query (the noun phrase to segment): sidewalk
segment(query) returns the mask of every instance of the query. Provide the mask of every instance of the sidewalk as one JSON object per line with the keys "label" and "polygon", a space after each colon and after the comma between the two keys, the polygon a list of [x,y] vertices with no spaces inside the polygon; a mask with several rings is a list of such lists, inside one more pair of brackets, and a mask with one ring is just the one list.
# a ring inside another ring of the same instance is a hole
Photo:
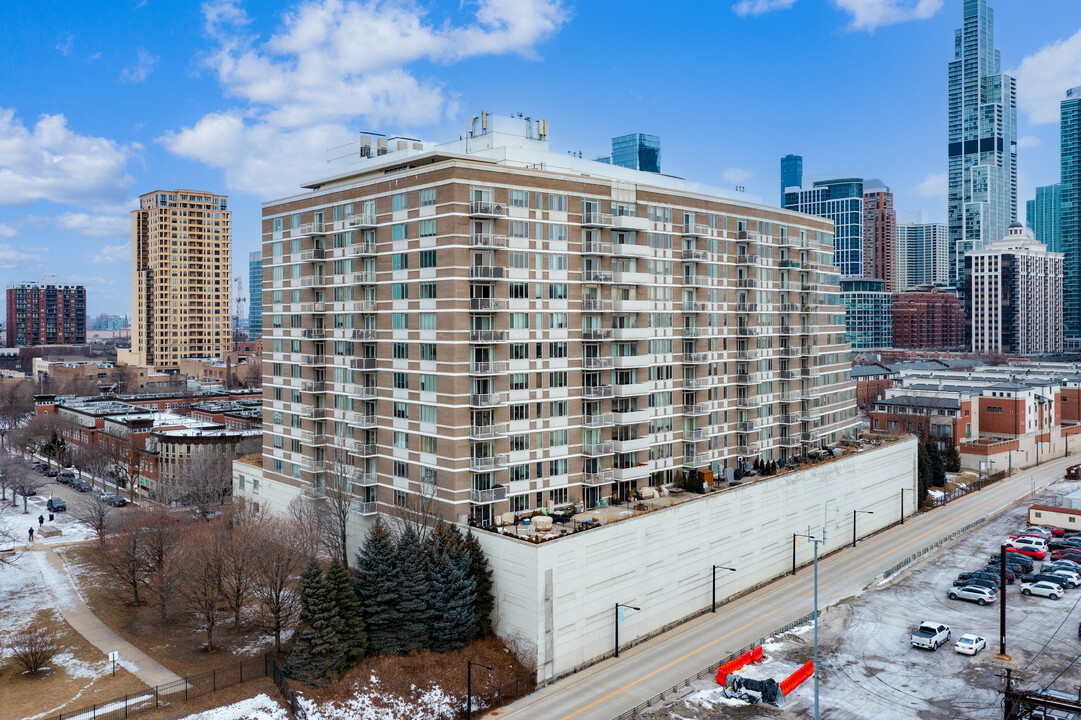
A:
{"label": "sidewalk", "polygon": [[69,575],[61,557],[51,547],[44,550],[34,550],[33,553],[46,583],[57,604],[57,608],[69,624],[82,636],[107,656],[110,652],[119,651],[122,665],[150,687],[182,680],[181,678],[128,642],[97,618],[84,602],[77,588]]}

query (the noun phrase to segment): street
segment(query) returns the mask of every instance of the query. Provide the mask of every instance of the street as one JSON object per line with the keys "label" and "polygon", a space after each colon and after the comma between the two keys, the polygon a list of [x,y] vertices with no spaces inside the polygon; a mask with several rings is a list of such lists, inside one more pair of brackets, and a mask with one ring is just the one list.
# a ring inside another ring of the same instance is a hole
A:
{"label": "street", "polygon": [[[808,567],[717,609],[717,614],[706,614],[639,645],[622,651],[618,659],[610,658],[485,716],[521,720],[543,717],[558,720],[611,720],[732,652],[813,611],[813,571]],[[1022,498],[1062,477],[1066,466],[1077,461],[1073,458],[1061,458],[1017,475],[918,516],[830,556],[819,562],[819,600],[821,609],[861,592],[882,572],[952,532],[980,518],[992,516]]]}

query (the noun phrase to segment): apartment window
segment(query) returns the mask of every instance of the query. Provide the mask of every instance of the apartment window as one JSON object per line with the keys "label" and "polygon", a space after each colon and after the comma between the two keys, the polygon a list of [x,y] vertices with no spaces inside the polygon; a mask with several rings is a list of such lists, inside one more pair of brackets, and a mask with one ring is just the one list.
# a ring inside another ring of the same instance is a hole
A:
{"label": "apartment window", "polygon": [[403,419],[408,419],[409,415],[409,407],[408,403],[402,402],[393,402],[393,417]]}
{"label": "apartment window", "polygon": [[568,401],[556,401],[549,403],[550,408],[549,413],[550,417],[566,417],[568,414]]}
{"label": "apartment window", "polygon": [[529,313],[510,313],[508,318],[509,322],[508,327],[511,329],[529,329]]}
{"label": "apartment window", "polygon": [[392,196],[392,211],[406,210],[408,208],[407,193],[400,193]]}
{"label": "apartment window", "polygon": [[392,325],[393,329],[408,329],[408,313],[392,313]]}
{"label": "apartment window", "polygon": [[393,464],[393,473],[395,477],[404,478],[409,478],[408,463],[401,461],[395,461]]}
{"label": "apartment window", "polygon": [[437,423],[437,410],[436,406],[428,405],[420,405],[419,408],[421,422],[433,423]]}
{"label": "apartment window", "polygon": [[408,343],[394,343],[393,350],[393,357],[396,359],[408,359]]}
{"label": "apartment window", "polygon": [[564,475],[568,473],[568,460],[565,458],[557,460],[554,460],[549,463],[549,476]]}
{"label": "apartment window", "polygon": [[520,512],[530,510],[530,497],[528,493],[526,494],[513,496],[509,498],[511,512]]}
{"label": "apartment window", "polygon": [[549,313],[549,329],[564,329],[568,327],[568,313]]}
{"label": "apartment window", "polygon": [[530,436],[527,434],[522,434],[518,435],[514,435],[510,436],[510,451],[521,451],[530,449]]}
{"label": "apartment window", "polygon": [[525,390],[529,388],[529,378],[528,373],[515,373],[510,376],[510,390]]}
{"label": "apartment window", "polygon": [[404,270],[408,268],[408,253],[397,253],[392,256],[393,270]]}
{"label": "apartment window", "polygon": [[510,207],[528,208],[528,192],[523,190],[515,190],[511,189],[509,193],[508,203]]}
{"label": "apartment window", "polygon": [[568,208],[568,201],[566,195],[560,195],[550,194],[548,197],[548,210],[553,211],[566,212]]}
{"label": "apartment window", "polygon": [[437,314],[430,312],[420,313],[420,330],[437,330]]}
{"label": "apartment window", "polygon": [[564,225],[549,225],[549,240],[559,242],[566,242],[568,239],[568,228]]}
{"label": "apartment window", "polygon": [[549,358],[566,358],[568,355],[568,344],[565,342],[554,342],[549,344]]}
{"label": "apartment window", "polygon": [[509,352],[511,360],[526,360],[529,358],[528,347],[528,343],[514,343],[510,345]]}
{"label": "apartment window", "polygon": [[567,372],[563,371],[549,372],[549,387],[567,387]]}
{"label": "apartment window", "polygon": [[511,220],[508,224],[508,236],[516,238],[529,238],[529,223],[524,221]]}
{"label": "apartment window", "polygon": [[420,252],[420,268],[431,268],[436,267],[436,250],[426,250]]}
{"label": "apartment window", "polygon": [[554,283],[549,285],[549,299],[567,299],[568,293],[567,284],[563,283]]}
{"label": "apartment window", "polygon": [[525,420],[529,419],[529,405],[524,403],[522,404],[509,405],[510,421]]}
{"label": "apartment window", "polygon": [[549,270],[568,270],[568,256],[565,254],[554,253],[549,255]]}
{"label": "apartment window", "polygon": [[420,284],[420,299],[434,299],[437,297],[436,290],[436,282],[425,282]]}
{"label": "apartment window", "polygon": [[393,443],[394,447],[405,449],[408,449],[409,445],[408,439],[410,434],[400,431],[395,431],[393,434]]}
{"label": "apartment window", "polygon": [[419,203],[420,207],[434,206],[436,203],[436,188],[426,188],[419,191]]}
{"label": "apartment window", "polygon": [[432,343],[420,343],[420,359],[423,361],[435,361],[437,358],[436,344]]}
{"label": "apartment window", "polygon": [[396,283],[392,285],[392,298],[395,300],[403,300],[408,299],[408,283]]}
{"label": "apartment window", "polygon": [[511,251],[509,254],[509,266],[512,268],[529,269],[529,253],[524,251]]}
{"label": "apartment window", "polygon": [[433,218],[429,220],[421,220],[419,226],[419,237],[432,237],[436,236],[436,222]]}
{"label": "apartment window", "polygon": [[408,378],[408,373],[402,372],[393,372],[393,386],[397,389],[408,389],[409,385]]}
{"label": "apartment window", "polygon": [[508,291],[510,299],[528,299],[528,283],[510,283]]}
{"label": "apartment window", "polygon": [[549,440],[548,447],[554,447],[564,446],[568,444],[567,436],[567,430],[563,429],[561,430],[551,431],[549,434]]}

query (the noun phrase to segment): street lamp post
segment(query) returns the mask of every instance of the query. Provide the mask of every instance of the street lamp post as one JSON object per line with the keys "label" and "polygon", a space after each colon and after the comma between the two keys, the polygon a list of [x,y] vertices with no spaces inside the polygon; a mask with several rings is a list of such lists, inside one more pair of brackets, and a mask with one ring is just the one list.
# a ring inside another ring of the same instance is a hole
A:
{"label": "street lamp post", "polygon": [[856,523],[856,517],[858,513],[870,514],[874,514],[873,511],[861,510],[853,510],[853,547],[857,546],[856,545],[857,540]]}
{"label": "street lamp post", "polygon": [[471,677],[472,667],[475,665],[482,667],[490,671],[494,671],[493,667],[467,660],[467,709],[466,716],[467,720],[471,720],[472,699],[471,684]]}
{"label": "street lamp post", "polygon": [[615,632],[615,650],[614,654],[617,659],[619,656],[619,648],[620,650],[618,629],[619,625],[619,609],[622,607],[637,611],[641,611],[641,608],[624,604],[616,603],[614,608],[615,612],[615,622],[614,626]]}
{"label": "street lamp post", "polygon": [[730,571],[736,571],[735,568],[713,565],[712,568],[712,605],[711,612],[716,613],[716,570],[720,569]]}
{"label": "street lamp post", "polygon": [[814,652],[813,656],[814,680],[814,716],[815,720],[819,720],[819,677],[818,650],[818,623],[819,619],[818,600],[818,545],[825,540],[820,540],[809,534],[801,536],[805,537],[814,544]]}

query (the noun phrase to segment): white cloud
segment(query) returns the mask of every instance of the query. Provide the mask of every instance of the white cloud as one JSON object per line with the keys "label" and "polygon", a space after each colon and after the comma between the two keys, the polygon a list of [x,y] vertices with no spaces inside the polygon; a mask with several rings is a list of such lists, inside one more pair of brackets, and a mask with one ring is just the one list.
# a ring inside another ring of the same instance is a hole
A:
{"label": "white cloud", "polygon": [[88,259],[91,263],[100,264],[116,264],[129,262],[131,258],[131,246],[127,244],[104,246],[96,253],[90,255]]}
{"label": "white cloud", "polygon": [[134,182],[126,168],[128,160],[140,149],[137,144],[123,145],[109,139],[76,134],[70,130],[63,115],[43,115],[29,131],[10,109],[0,108],[0,205],[24,205],[40,200],[79,205],[96,205],[123,201],[125,188]]}
{"label": "white cloud", "polygon": [[29,262],[40,266],[42,258],[39,255],[49,251],[48,248],[37,248],[32,251],[24,248],[18,248],[8,245],[0,245],[0,269],[10,269],[18,267],[24,267]]}
{"label": "white cloud", "polygon": [[569,17],[560,0],[479,0],[472,16],[462,24],[431,20],[422,5],[401,0],[373,3],[350,0],[310,0],[281,15],[278,32],[264,40],[246,33],[250,20],[238,0],[221,0],[202,5],[206,30],[218,47],[203,60],[227,94],[245,105],[205,115],[193,125],[158,138],[170,151],[224,170],[230,187],[259,195],[295,191],[300,180],[322,171],[326,147],[350,135],[349,122],[362,117],[370,125],[428,126],[438,123],[457,107],[440,82],[416,76],[407,66],[415,62],[450,63],[477,56],[515,54],[532,59],[539,43],[559,30]]}
{"label": "white cloud", "polygon": [[758,15],[768,13],[774,11],[787,9],[793,6],[796,0],[741,0],[731,8],[739,16]]}
{"label": "white cloud", "polygon": [[1019,138],[1017,144],[1019,148],[1027,148],[1039,146],[1042,142],[1039,137],[1028,135]]}
{"label": "white cloud", "polygon": [[67,32],[57,44],[54,49],[58,50],[65,57],[69,56],[73,48],[73,33]]}
{"label": "white cloud", "polygon": [[1081,29],[1068,38],[1054,42],[1023,58],[1019,66],[1010,72],[1017,78],[1018,106],[1029,115],[1029,120],[1034,124],[1059,123],[1060,119],[1060,103],[1065,97],[1065,89],[1081,85]]}
{"label": "white cloud", "polygon": [[4,223],[0,223],[0,238],[10,238],[14,237],[18,235],[18,230],[14,227],[9,224]]}
{"label": "white cloud", "polygon": [[915,194],[922,197],[946,197],[948,189],[948,174],[944,172],[942,173],[929,173],[924,180],[911,190]]}
{"label": "white cloud", "polygon": [[872,32],[877,27],[914,20],[928,19],[937,13],[943,5],[943,0],[833,0],[835,7],[853,16],[848,29]]}
{"label": "white cloud", "polygon": [[735,185],[740,185],[754,176],[754,172],[752,171],[740,168],[729,168],[724,171],[722,176],[726,182]]}
{"label": "white cloud", "polygon": [[154,66],[158,63],[159,57],[150,54],[146,49],[139,47],[137,50],[137,60],[134,66],[123,69],[119,79],[123,82],[131,84],[137,84],[146,80],[153,70]]}
{"label": "white cloud", "polygon": [[130,234],[130,217],[123,215],[92,215],[85,213],[69,213],[60,214],[54,218],[56,225],[63,229],[95,237],[104,237]]}

